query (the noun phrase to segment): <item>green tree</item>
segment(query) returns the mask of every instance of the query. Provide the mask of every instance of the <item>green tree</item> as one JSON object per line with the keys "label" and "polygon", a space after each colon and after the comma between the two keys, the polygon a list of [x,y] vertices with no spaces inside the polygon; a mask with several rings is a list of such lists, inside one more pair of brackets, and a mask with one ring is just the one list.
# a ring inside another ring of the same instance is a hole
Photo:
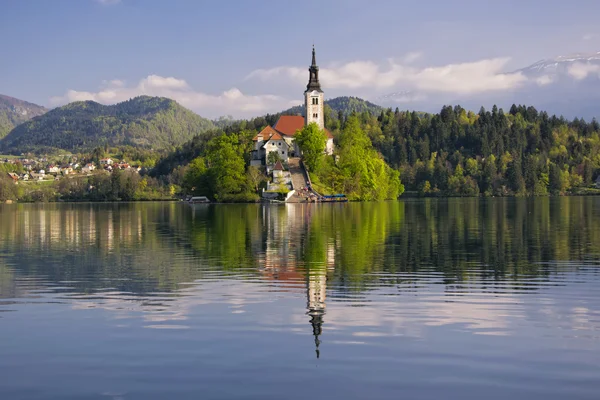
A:
{"label": "green tree", "polygon": [[17,199],[17,187],[11,178],[5,173],[0,172],[0,202],[4,202],[8,200],[13,200],[13,201]]}
{"label": "green tree", "polygon": [[270,165],[276,164],[278,162],[276,161],[281,161],[281,158],[278,151],[270,151],[268,154],[267,159],[267,163]]}
{"label": "green tree", "polygon": [[317,171],[321,164],[326,146],[326,142],[327,138],[324,131],[320,129],[316,123],[311,123],[302,129],[296,134],[294,139],[302,153],[302,156],[306,164],[311,171]]}

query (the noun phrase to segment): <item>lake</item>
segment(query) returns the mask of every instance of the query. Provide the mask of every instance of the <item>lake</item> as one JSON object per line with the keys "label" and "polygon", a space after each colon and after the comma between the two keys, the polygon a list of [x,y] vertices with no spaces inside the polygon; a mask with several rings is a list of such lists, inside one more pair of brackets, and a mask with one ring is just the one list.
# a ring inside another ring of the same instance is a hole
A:
{"label": "lake", "polygon": [[0,205],[0,399],[334,399],[598,399],[600,391],[600,197],[522,199],[419,199],[380,203],[267,205],[190,205],[179,203],[67,204]]}

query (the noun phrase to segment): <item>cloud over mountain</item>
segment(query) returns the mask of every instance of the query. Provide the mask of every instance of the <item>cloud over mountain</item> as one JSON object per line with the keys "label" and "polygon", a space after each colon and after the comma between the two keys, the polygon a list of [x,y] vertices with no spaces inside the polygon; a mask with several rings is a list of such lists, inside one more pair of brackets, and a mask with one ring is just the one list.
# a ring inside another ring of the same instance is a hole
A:
{"label": "cloud over mountain", "polygon": [[157,75],[150,75],[139,81],[136,85],[128,86],[125,81],[117,80],[105,81],[98,91],[93,92],[89,91],[68,90],[64,95],[51,98],[51,105],[62,105],[74,101],[91,100],[104,104],[112,104],[124,101],[140,95],[158,96],[171,98],[183,105],[205,116],[214,117],[226,114],[233,114],[239,116],[251,116],[269,112],[274,112],[284,107],[297,104],[298,100],[291,102],[283,97],[269,94],[251,95],[245,94],[235,87],[218,94],[208,94],[193,89],[185,80],[172,77],[164,77]]}

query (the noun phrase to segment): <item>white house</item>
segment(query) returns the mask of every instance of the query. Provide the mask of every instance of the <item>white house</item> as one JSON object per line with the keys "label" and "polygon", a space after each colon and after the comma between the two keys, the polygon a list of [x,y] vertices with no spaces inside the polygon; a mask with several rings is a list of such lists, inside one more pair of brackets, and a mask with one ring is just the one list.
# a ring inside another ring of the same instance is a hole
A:
{"label": "white house", "polygon": [[100,160],[100,164],[104,166],[108,166],[113,164],[115,162],[110,158],[105,158]]}
{"label": "white house", "polygon": [[83,167],[81,171],[85,174],[89,174],[90,173],[96,169],[95,165],[92,163],[88,163]]}

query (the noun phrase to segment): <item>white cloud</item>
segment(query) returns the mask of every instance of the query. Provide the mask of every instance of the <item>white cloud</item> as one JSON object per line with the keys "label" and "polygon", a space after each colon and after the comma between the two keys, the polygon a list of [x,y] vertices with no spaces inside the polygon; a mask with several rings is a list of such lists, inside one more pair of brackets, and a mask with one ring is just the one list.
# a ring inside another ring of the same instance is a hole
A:
{"label": "white cloud", "polygon": [[139,81],[137,85],[128,87],[124,81],[118,80],[104,81],[100,89],[95,92],[86,91],[68,90],[64,95],[50,98],[51,105],[61,105],[74,101],[92,100],[104,104],[112,104],[124,101],[140,95],[158,96],[167,97],[172,99],[204,116],[213,117],[229,114],[239,117],[255,116],[268,112],[274,112],[279,111],[283,108],[299,103],[299,100],[291,101],[279,96],[267,94],[259,95],[248,95],[243,93],[236,87],[215,95],[196,91],[184,80],[173,77],[164,77],[156,75],[151,75]]}
{"label": "white cloud", "polygon": [[588,75],[592,74],[596,74],[600,75],[600,65],[596,65],[587,63],[581,63],[577,62],[568,67],[568,74],[577,80],[581,80],[585,79]]}
{"label": "white cloud", "polygon": [[554,82],[554,78],[552,76],[548,75],[543,75],[541,76],[536,78],[535,81],[539,86],[545,86]]}
{"label": "white cloud", "polygon": [[[430,92],[442,92],[458,94],[475,94],[490,91],[506,90],[517,88],[526,82],[527,78],[522,73],[503,73],[509,59],[505,58],[488,59],[472,62],[420,68],[408,65],[407,61],[415,61],[419,56],[415,53],[407,55],[401,63],[390,59],[386,63],[380,64],[370,61],[354,61],[343,64],[331,65],[320,70],[321,82],[325,88],[336,89],[384,89],[388,90],[400,87],[408,89]],[[304,82],[307,78],[306,68],[283,66],[275,68],[255,70],[248,75],[247,79],[258,79],[271,82],[276,79],[291,79],[298,82]]]}
{"label": "white cloud", "polygon": [[597,35],[595,34],[590,33],[586,34],[581,38],[585,41],[589,41],[597,37]]}

